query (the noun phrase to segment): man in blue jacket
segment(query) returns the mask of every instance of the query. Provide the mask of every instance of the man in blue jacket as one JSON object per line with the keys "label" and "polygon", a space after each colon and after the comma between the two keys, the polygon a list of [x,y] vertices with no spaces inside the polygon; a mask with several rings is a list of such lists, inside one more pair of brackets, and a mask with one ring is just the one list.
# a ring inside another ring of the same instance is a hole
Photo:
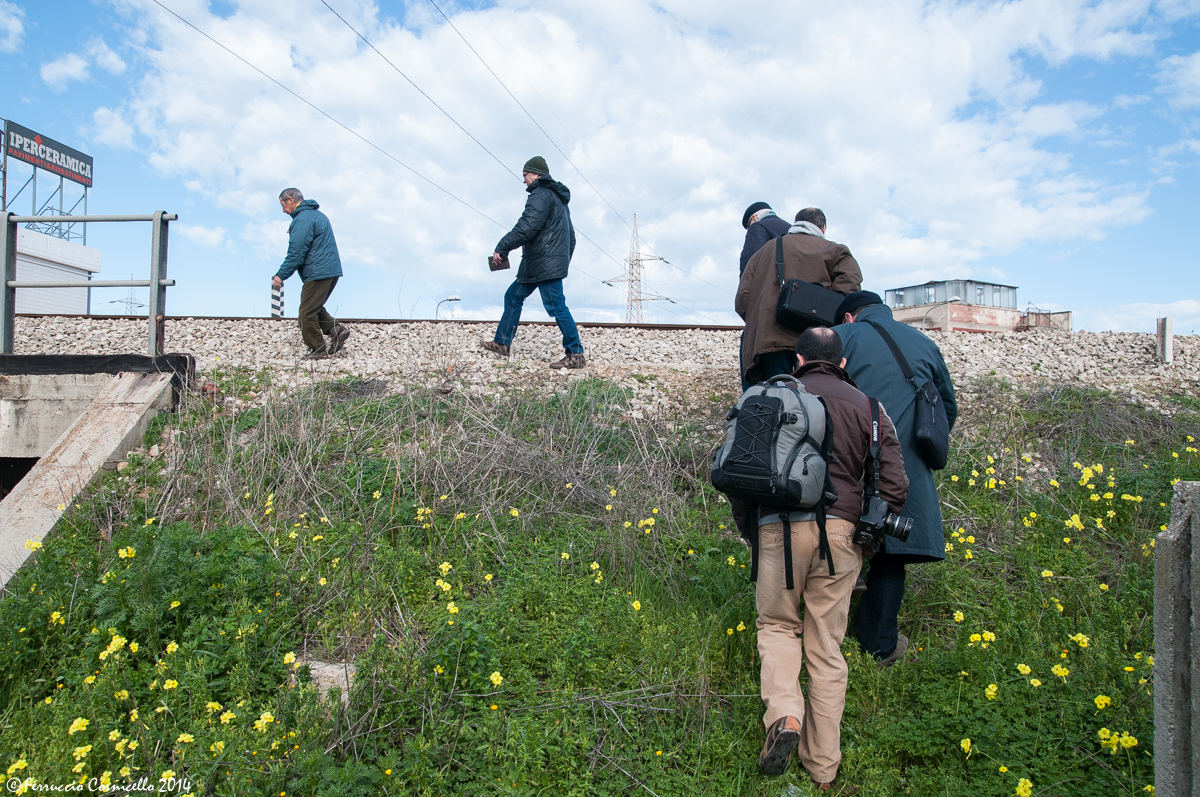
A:
{"label": "man in blue jacket", "polygon": [[878,399],[892,418],[901,447],[909,485],[904,513],[913,520],[907,543],[887,536],[880,550],[871,558],[866,577],[867,587],[859,607],[857,635],[860,646],[887,667],[902,658],[909,645],[908,637],[898,632],[898,615],[904,592],[906,564],[945,560],[945,540],[940,504],[932,472],[915,447],[915,387],[906,379],[896,359],[875,326],[881,327],[891,335],[913,372],[915,381],[919,386],[932,379],[942,399],[951,428],[958,414],[953,384],[939,347],[921,332],[893,319],[891,311],[874,292],[859,291],[848,294],[837,310],[838,325],[835,329],[841,338],[847,363],[845,369],[863,393]]}
{"label": "man in blue jacket", "polygon": [[[303,359],[322,359],[338,352],[344,346],[350,331],[336,322],[325,309],[324,305],[342,274],[340,259],[335,238],[328,218],[318,210],[319,206],[315,200],[306,200],[297,188],[286,188],[279,196],[282,211],[294,218],[289,229],[289,242],[287,254],[272,283],[277,290],[289,276],[298,270],[303,283],[298,314],[298,321],[308,352]],[[323,335],[330,335],[328,347]]]}
{"label": "man in blue jacket", "polygon": [[555,319],[563,335],[564,359],[549,364],[551,368],[584,368],[586,362],[577,327],[565,301],[563,286],[576,241],[568,207],[570,192],[566,186],[550,177],[547,163],[544,158],[537,156],[524,163],[523,180],[529,195],[523,212],[513,229],[501,239],[490,259],[498,266],[514,248],[522,247],[522,258],[516,279],[505,294],[503,314],[493,340],[480,340],[481,347],[505,357],[510,356],[512,340],[517,330],[524,302],[535,290],[539,291],[545,311]]}

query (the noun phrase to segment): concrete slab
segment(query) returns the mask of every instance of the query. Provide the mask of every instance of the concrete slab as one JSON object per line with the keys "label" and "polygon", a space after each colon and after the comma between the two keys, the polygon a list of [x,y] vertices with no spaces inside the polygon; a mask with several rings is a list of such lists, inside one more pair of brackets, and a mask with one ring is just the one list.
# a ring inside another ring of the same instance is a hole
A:
{"label": "concrete slab", "polygon": [[1154,679],[1155,749],[1160,753],[1155,759],[1155,794],[1161,797],[1200,797],[1200,634],[1196,628],[1197,612],[1200,608],[1200,482],[1181,482],[1176,485],[1170,522],[1166,530],[1155,536],[1155,595],[1154,618],[1155,655]]}
{"label": "concrete slab", "polygon": [[125,373],[105,378],[109,380],[75,422],[42,457],[30,472],[0,504],[0,589],[32,553],[25,545],[30,539],[40,542],[54,526],[67,505],[105,468],[111,468],[140,443],[150,421],[160,408],[170,407],[172,400],[172,374]]}
{"label": "concrete slab", "polygon": [[106,387],[113,377],[102,373],[89,374],[38,374],[0,375],[0,457],[40,457],[45,455],[91,404],[98,393]]}

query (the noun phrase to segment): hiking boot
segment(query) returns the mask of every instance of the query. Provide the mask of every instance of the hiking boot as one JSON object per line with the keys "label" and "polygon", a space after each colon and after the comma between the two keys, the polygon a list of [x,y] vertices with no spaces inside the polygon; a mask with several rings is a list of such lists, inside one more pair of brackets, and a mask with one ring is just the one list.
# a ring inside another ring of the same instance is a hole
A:
{"label": "hiking boot", "polygon": [[898,634],[898,638],[897,645],[893,653],[879,662],[879,667],[890,667],[902,658],[907,651],[910,645],[910,640],[905,634]]}
{"label": "hiking boot", "polygon": [[301,361],[320,360],[326,359],[330,356],[326,348],[319,349],[312,349],[308,351],[308,353],[301,357]]}
{"label": "hiking boot", "polygon": [[852,589],[852,596],[859,595],[866,592],[868,588],[865,580],[860,573],[857,577],[854,585]]}
{"label": "hiking boot", "polygon": [[481,340],[479,345],[483,348],[504,357],[510,357],[510,346],[508,345],[501,344],[493,340]]}
{"label": "hiking boot", "polygon": [[785,716],[773,723],[767,731],[763,749],[758,762],[759,769],[762,774],[770,776],[778,776],[785,772],[792,753],[800,740],[801,728],[799,720],[791,716]]}
{"label": "hiking boot", "polygon": [[586,361],[583,353],[576,353],[566,352],[565,356],[562,360],[550,363],[550,368],[555,369],[577,369],[586,367]]}
{"label": "hiking boot", "polygon": [[344,346],[350,334],[350,330],[339,324],[335,324],[329,334],[328,354],[331,356],[339,352]]}

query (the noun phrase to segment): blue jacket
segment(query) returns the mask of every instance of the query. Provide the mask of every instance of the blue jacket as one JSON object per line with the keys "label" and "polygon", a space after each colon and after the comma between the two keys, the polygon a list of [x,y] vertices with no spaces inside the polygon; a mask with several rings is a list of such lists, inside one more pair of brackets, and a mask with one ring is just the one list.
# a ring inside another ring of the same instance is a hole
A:
{"label": "blue jacket", "polygon": [[505,257],[513,249],[522,247],[522,259],[515,281],[526,284],[565,279],[575,246],[576,239],[569,211],[570,191],[566,186],[547,175],[538,178],[526,189],[529,194],[524,211],[512,230],[501,239],[494,251]]}
{"label": "blue jacket", "polygon": [[315,200],[307,199],[300,203],[292,213],[293,220],[289,228],[289,242],[287,254],[276,275],[285,280],[298,270],[303,282],[328,279],[342,276],[340,259],[335,238],[328,218],[318,210],[319,206]]}
{"label": "blue jacket", "polygon": [[891,351],[876,329],[864,321],[874,321],[889,332],[907,359],[918,384],[933,380],[943,401],[951,429],[958,414],[953,384],[939,348],[921,332],[892,318],[891,309],[884,305],[873,305],[862,309],[853,324],[844,324],[834,327],[842,341],[847,362],[846,370],[862,392],[879,400],[893,421],[901,446],[909,486],[904,514],[913,519],[913,526],[906,544],[887,536],[883,548],[887,553],[903,555],[910,561],[929,561],[945,559],[945,540],[940,504],[932,471],[927,467],[914,447],[915,389],[905,378]]}
{"label": "blue jacket", "polygon": [[787,234],[792,225],[776,215],[769,215],[749,226],[747,231],[743,248],[740,258],[740,267],[739,274],[743,274],[751,257],[768,242]]}

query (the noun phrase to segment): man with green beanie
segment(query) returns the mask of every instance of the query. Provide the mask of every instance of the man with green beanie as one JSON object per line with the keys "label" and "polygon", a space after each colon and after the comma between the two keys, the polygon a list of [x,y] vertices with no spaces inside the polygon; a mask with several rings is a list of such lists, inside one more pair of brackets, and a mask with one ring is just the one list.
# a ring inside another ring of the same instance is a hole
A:
{"label": "man with green beanie", "polygon": [[493,340],[480,341],[483,348],[506,357],[510,355],[512,340],[517,330],[524,302],[535,290],[539,291],[545,311],[555,319],[563,335],[564,359],[551,363],[550,368],[584,368],[586,363],[577,327],[565,301],[563,286],[576,241],[569,210],[570,192],[566,186],[550,177],[548,165],[544,158],[537,156],[527,161],[523,168],[523,180],[529,195],[523,212],[513,229],[501,239],[490,258],[497,267],[514,248],[523,247],[522,258],[516,279],[505,294],[504,311]]}

